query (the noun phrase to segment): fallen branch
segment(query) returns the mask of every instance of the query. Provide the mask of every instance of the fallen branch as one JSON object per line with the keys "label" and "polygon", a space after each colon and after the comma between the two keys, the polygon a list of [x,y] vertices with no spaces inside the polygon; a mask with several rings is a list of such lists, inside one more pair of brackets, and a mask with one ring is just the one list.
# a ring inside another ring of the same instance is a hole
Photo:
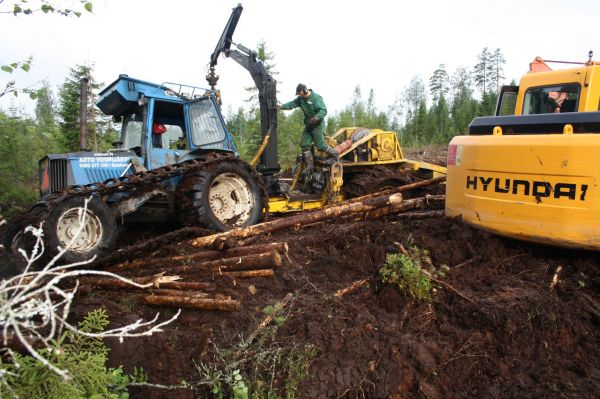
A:
{"label": "fallen branch", "polygon": [[[249,335],[247,340],[244,343],[246,347],[251,344],[261,330],[267,326],[273,320],[276,315],[277,314],[273,313],[264,318],[259,324],[255,330]],[[282,309],[286,307],[293,297],[292,293],[288,293],[281,302]]]}
{"label": "fallen branch", "polygon": [[369,279],[367,278],[359,280],[358,280],[353,283],[349,286],[343,289],[338,290],[334,295],[334,297],[340,298],[359,289],[369,283]]}
{"label": "fallen branch", "polygon": [[395,215],[397,219],[406,219],[413,220],[433,218],[439,218],[445,216],[445,210],[436,210],[434,211],[409,212]]}
{"label": "fallen branch", "polygon": [[[475,301],[463,294],[455,288],[449,284],[432,276],[432,274],[425,270],[421,268],[420,271],[428,277],[432,281],[440,285],[464,299],[472,303],[476,303]],[[401,243],[395,242],[396,246],[399,248],[400,252],[407,256],[411,256]]]}
{"label": "fallen branch", "polygon": [[238,310],[242,307],[238,300],[219,299],[193,298],[182,297],[178,296],[146,295],[142,297],[146,304],[152,305],[169,306],[208,310],[220,310],[229,311]]}
{"label": "fallen branch", "polygon": [[428,271],[421,269],[422,272],[430,278],[430,280],[440,285],[464,299],[472,303],[476,303],[474,300],[468,297],[449,284],[432,276]]}

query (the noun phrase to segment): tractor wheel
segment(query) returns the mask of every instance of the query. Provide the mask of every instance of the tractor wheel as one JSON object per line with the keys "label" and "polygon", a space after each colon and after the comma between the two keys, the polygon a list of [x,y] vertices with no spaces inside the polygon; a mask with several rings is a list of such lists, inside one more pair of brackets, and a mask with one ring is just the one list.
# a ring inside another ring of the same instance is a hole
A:
{"label": "tractor wheel", "polygon": [[93,196],[85,208],[85,197],[72,197],[59,204],[51,210],[44,228],[46,249],[50,255],[54,256],[63,248],[68,248],[60,259],[60,263],[74,263],[88,260],[95,256],[102,256],[115,248],[118,232],[117,221],[111,208],[99,199]]}
{"label": "tractor wheel", "polygon": [[177,187],[176,206],[180,218],[184,224],[192,226],[199,226],[218,231],[223,231],[233,228],[253,225],[261,220],[263,207],[263,191],[259,183],[258,178],[252,171],[249,166],[239,161],[223,161],[204,170],[196,171],[184,177]]}
{"label": "tractor wheel", "polygon": [[[36,250],[37,239],[34,233],[34,229],[38,229],[44,220],[48,210],[46,206],[42,205],[37,205],[25,213],[20,214],[10,219],[1,233],[2,237],[2,243],[5,253],[6,261],[0,271],[2,275],[9,274],[11,275],[23,272],[27,265],[27,261],[20,251],[24,251],[28,257],[33,257],[33,251]],[[37,263],[30,266],[35,268],[41,266]],[[31,226],[31,230],[26,229]],[[39,246],[38,251],[42,249]]]}

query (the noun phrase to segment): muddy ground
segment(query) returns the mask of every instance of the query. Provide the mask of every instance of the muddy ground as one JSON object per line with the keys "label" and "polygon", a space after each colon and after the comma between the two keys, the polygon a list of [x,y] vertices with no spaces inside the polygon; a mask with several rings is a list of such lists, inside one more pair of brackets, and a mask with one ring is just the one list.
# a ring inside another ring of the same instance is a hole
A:
{"label": "muddy ground", "polygon": [[[290,252],[274,276],[247,279],[224,277],[215,273],[185,280],[215,282],[217,292],[241,301],[240,311],[183,310],[179,318],[161,334],[118,342],[109,340],[111,366],[123,365],[127,372],[142,367],[150,382],[172,388],[131,388],[131,398],[177,398],[232,396],[227,380],[238,370],[245,384],[257,391],[278,393],[280,397],[315,398],[597,398],[600,385],[600,256],[594,252],[558,249],[497,237],[465,225],[460,220],[444,218],[404,219],[396,215],[377,220],[346,220],[323,223],[248,240],[244,243],[288,242]],[[430,300],[419,301],[380,280],[379,271],[389,254],[398,252],[401,245],[408,250],[427,250],[434,268],[447,271],[441,275]],[[105,307],[114,327],[152,316],[159,310],[161,320],[176,314],[175,308],[145,306],[136,292],[96,289],[78,298],[72,317],[80,318],[93,308]],[[155,240],[164,230],[130,229],[126,243],[157,242],[125,257],[129,261],[189,253],[188,232],[165,240]],[[436,163],[443,163],[443,155],[427,150],[415,155]],[[367,284],[340,297],[334,293],[366,278]],[[275,319],[264,326],[260,324],[275,307]],[[179,266],[185,261],[164,262],[164,267]]]}
{"label": "muddy ground", "polygon": [[[341,221],[319,224],[255,239],[251,243],[283,241],[289,243],[289,256],[273,277],[244,279],[224,278],[216,274],[197,277],[197,281],[215,281],[219,292],[241,301],[242,309],[237,311],[184,310],[176,322],[166,327],[162,335],[111,343],[111,365],[123,365],[126,371],[142,366],[150,383],[188,386],[180,389],[132,388],[132,398],[179,398],[210,397],[211,383],[237,369],[249,385],[269,387],[283,397],[293,391],[298,398],[475,398],[593,398],[600,392],[600,256],[594,252],[558,249],[498,237],[472,228],[455,219],[435,218],[416,220],[393,216],[373,221]],[[449,267],[428,302],[412,299],[392,286],[381,282],[379,271],[389,253],[398,252],[400,245],[428,251],[433,265],[440,270]],[[163,318],[174,314],[175,309],[144,306],[135,294],[97,290],[80,298],[74,317],[80,317],[92,308],[106,307],[114,326],[152,316],[158,310]],[[147,258],[190,252],[184,241],[146,251]],[[278,321],[259,328],[266,316],[264,308],[283,302],[290,293]],[[369,283],[339,298],[333,294],[364,278]],[[227,398],[230,392],[224,384],[220,390]],[[241,344],[252,335],[256,338],[246,346]],[[303,365],[308,367],[302,379]]]}

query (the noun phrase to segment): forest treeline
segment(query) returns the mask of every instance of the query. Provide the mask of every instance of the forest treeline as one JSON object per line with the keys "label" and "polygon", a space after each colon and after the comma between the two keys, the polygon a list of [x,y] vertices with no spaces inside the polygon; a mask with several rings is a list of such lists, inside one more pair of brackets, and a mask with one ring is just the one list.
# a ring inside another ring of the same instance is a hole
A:
{"label": "forest treeline", "polygon": [[[359,85],[355,87],[353,96],[341,111],[328,114],[327,133],[332,134],[341,127],[357,126],[395,131],[404,147],[422,146],[429,144],[446,144],[453,136],[464,133],[473,117],[493,114],[498,88],[504,82],[503,67],[505,60],[499,48],[494,51],[483,48],[472,67],[461,67],[449,73],[444,64],[440,64],[426,82],[419,76],[414,77],[400,92],[393,104],[382,110],[375,106],[375,92],[371,90],[365,95]],[[35,102],[35,115],[30,115],[20,108],[0,109],[0,213],[6,216],[35,202],[38,198],[38,160],[49,153],[75,152],[79,150],[80,79],[89,78],[88,133],[90,150],[103,151],[111,148],[111,143],[118,140],[120,128],[94,106],[94,95],[104,86],[94,80],[93,65],[75,65],[56,92],[45,82],[37,89],[27,91]],[[253,157],[261,142],[260,119],[255,88],[247,88],[249,96],[244,107],[234,110],[230,108],[224,112],[227,125],[234,138],[240,156],[247,161]],[[303,128],[303,114],[298,108],[292,112],[280,112],[278,116],[279,161],[284,169],[292,166],[298,154],[300,134]],[[273,54],[267,51],[265,43],[261,42],[258,47],[258,55],[273,76],[278,76],[273,67]],[[8,94],[0,91],[0,96]]]}

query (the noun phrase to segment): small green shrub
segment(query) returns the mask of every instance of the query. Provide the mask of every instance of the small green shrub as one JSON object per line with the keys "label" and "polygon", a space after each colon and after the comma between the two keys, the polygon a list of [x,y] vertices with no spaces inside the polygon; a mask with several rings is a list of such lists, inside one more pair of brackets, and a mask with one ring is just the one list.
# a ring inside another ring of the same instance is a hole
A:
{"label": "small green shrub", "polygon": [[429,277],[422,271],[419,258],[414,259],[405,254],[389,254],[384,265],[379,271],[381,277],[383,282],[395,285],[400,291],[412,298],[423,301],[430,300],[433,287]]}
{"label": "small green shrub", "polygon": [[278,302],[273,305],[268,305],[262,310],[265,315],[270,316],[272,315],[275,322],[278,327],[283,325],[286,319],[284,315],[284,308],[282,303]]}
{"label": "small green shrub", "polygon": [[[39,353],[59,369],[68,370],[71,379],[64,379],[32,357],[14,353],[14,363],[0,363],[0,371],[6,373],[6,385],[0,394],[1,399],[15,397],[33,399],[78,399],[82,398],[99,399],[103,398],[114,399],[128,399],[127,385],[135,380],[143,380],[143,371],[135,370],[136,377],[126,376],[121,368],[106,368],[109,350],[101,339],[88,337],[68,331],[58,339],[52,342],[52,348],[39,350]],[[102,332],[108,324],[108,317],[104,309],[96,309],[87,314],[83,321],[78,326],[81,331],[89,333],[95,333]]]}
{"label": "small green shrub", "polygon": [[298,396],[298,385],[308,377],[308,372],[310,364],[317,355],[317,348],[313,345],[296,345],[288,341],[280,342],[277,337],[277,331],[286,320],[284,307],[282,303],[275,303],[264,308],[263,313],[268,316],[273,316],[274,323],[260,328],[254,340],[246,341],[240,339],[239,344],[228,348],[221,348],[215,347],[211,354],[213,358],[208,362],[200,361],[197,365],[201,380],[194,387],[201,392],[206,392],[206,388],[210,389],[210,394],[203,395],[215,398],[254,399],[294,399]]}

